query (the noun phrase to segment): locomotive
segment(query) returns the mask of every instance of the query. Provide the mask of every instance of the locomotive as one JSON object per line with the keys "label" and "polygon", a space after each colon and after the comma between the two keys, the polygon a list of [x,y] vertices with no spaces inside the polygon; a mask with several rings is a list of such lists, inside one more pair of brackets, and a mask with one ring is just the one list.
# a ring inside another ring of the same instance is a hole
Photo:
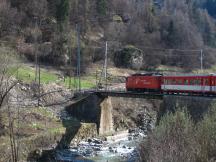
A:
{"label": "locomotive", "polygon": [[175,75],[165,76],[161,74],[155,73],[145,74],[139,73],[141,74],[135,74],[130,76],[126,78],[126,87],[127,91],[140,92],[145,92],[166,93],[171,94],[176,93],[199,94],[216,94],[216,75],[211,74],[207,75]]}

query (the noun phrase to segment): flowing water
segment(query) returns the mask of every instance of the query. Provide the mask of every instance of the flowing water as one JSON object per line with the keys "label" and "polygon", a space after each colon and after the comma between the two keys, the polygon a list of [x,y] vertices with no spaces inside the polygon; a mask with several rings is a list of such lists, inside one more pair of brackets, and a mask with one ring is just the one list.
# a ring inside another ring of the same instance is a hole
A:
{"label": "flowing water", "polygon": [[[137,148],[140,142],[145,136],[144,134],[140,132],[135,132],[137,133],[129,133],[121,134],[121,138],[119,138],[119,135],[113,136],[109,138],[108,136],[107,141],[103,141],[99,139],[90,139],[87,141],[82,141],[77,147],[73,147],[69,149],[57,152],[57,156],[56,156],[58,160],[71,162],[73,161],[80,162],[84,161],[101,162],[135,162],[138,158],[138,153]],[[87,160],[80,159],[81,156]]]}

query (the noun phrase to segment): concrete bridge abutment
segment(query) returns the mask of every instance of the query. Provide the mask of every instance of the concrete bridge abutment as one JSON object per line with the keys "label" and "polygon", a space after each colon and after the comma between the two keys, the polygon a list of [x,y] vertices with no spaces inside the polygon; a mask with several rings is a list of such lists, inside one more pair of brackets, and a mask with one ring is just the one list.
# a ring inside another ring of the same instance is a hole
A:
{"label": "concrete bridge abutment", "polygon": [[100,112],[101,110],[100,116],[100,120],[99,135],[108,135],[113,133],[114,131],[113,112],[112,114],[113,109],[111,99],[112,98],[108,97],[106,98],[101,102],[100,107]]}
{"label": "concrete bridge abutment", "polygon": [[96,123],[97,125],[97,130],[99,135],[105,135],[112,134],[114,130],[112,111],[112,105],[110,97],[105,97],[94,94],[90,94],[92,95],[83,96],[79,96],[79,99],[72,104],[66,107],[67,112],[73,117],[77,118],[80,122],[89,123]]}

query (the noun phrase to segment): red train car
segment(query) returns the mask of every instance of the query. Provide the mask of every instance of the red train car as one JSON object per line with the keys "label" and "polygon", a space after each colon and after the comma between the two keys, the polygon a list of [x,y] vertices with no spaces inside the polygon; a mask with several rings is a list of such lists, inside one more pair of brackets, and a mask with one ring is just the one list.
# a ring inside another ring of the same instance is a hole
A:
{"label": "red train car", "polygon": [[211,78],[211,92],[214,94],[216,94],[216,76],[214,75],[212,75]]}
{"label": "red train car", "polygon": [[134,91],[151,92],[160,92],[161,90],[161,80],[162,76],[157,74],[135,74],[126,78],[126,87],[127,91]]}
{"label": "red train car", "polygon": [[163,92],[174,93],[211,93],[211,83],[212,85],[211,78],[213,78],[209,75],[201,75],[195,76],[197,75],[190,75],[192,76],[186,75],[188,76],[163,76],[161,84],[161,88]]}
{"label": "red train car", "polygon": [[207,94],[212,94],[216,95],[216,75],[191,75],[171,76],[163,76],[159,74],[135,74],[126,78],[126,87],[127,91],[149,92],[172,93],[179,93],[200,94],[198,95]]}

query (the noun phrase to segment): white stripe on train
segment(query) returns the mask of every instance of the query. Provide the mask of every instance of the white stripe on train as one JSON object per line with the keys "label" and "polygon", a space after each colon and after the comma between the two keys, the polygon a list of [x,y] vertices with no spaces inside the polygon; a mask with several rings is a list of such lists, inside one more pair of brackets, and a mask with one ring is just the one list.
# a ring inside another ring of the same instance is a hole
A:
{"label": "white stripe on train", "polygon": [[214,91],[214,92],[216,91],[216,87],[214,86],[212,86],[212,90],[211,90],[211,86],[200,86],[194,85],[196,86],[192,85],[194,86],[188,85],[161,85],[162,90],[166,91],[167,90],[172,90],[187,91],[198,91],[196,92],[205,91],[210,92],[210,91]]}

